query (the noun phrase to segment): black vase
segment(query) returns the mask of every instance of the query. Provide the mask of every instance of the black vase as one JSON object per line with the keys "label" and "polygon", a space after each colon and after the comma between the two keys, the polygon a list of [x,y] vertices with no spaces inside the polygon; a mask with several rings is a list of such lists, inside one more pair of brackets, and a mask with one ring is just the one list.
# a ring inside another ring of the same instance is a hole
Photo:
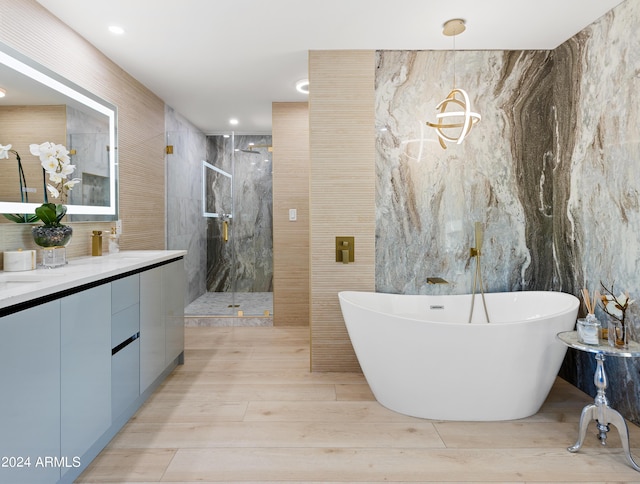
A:
{"label": "black vase", "polygon": [[32,228],[32,232],[33,238],[36,244],[42,247],[61,247],[66,245],[72,237],[72,226],[62,225],[53,227],[49,226],[39,225]]}

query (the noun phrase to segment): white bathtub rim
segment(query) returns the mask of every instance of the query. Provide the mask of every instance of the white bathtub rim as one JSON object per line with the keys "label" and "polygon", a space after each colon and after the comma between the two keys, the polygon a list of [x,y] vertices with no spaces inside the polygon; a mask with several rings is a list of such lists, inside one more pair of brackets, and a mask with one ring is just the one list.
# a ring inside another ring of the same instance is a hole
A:
{"label": "white bathtub rim", "polygon": [[[412,296],[437,299],[443,297],[451,298],[458,297],[462,298],[467,297],[471,297],[471,294],[432,295],[426,294],[412,295],[366,291],[345,290],[338,293],[339,299],[347,303],[364,310],[381,314],[407,321],[440,325],[465,324],[470,324],[474,326],[499,326],[528,323],[545,320],[550,317],[561,316],[571,313],[577,309],[580,305],[580,301],[575,295],[559,291],[508,291],[496,293],[486,293],[487,297],[491,294],[561,294],[567,300],[567,306],[553,313],[545,314],[535,318],[517,319],[508,321],[496,322],[477,321],[469,323],[467,320],[461,321],[441,321],[417,319],[413,317],[386,311],[382,311],[367,305],[355,302],[347,296],[351,294],[356,294],[394,296],[400,297],[405,296]],[[477,294],[475,305],[482,305],[481,295]],[[489,311],[491,310],[491,304],[487,303]]]}

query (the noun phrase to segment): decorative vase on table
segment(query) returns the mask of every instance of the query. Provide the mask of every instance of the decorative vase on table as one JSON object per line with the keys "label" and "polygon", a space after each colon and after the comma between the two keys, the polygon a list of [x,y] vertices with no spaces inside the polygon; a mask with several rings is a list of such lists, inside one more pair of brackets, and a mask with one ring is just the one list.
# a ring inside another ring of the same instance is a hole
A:
{"label": "decorative vase on table", "polygon": [[601,286],[604,292],[601,296],[601,306],[605,313],[609,316],[608,335],[608,342],[610,346],[615,346],[616,348],[627,349],[630,337],[630,323],[626,319],[626,313],[628,308],[635,301],[631,299],[628,291],[621,292],[619,296],[615,296],[613,285],[609,288],[601,282]]}

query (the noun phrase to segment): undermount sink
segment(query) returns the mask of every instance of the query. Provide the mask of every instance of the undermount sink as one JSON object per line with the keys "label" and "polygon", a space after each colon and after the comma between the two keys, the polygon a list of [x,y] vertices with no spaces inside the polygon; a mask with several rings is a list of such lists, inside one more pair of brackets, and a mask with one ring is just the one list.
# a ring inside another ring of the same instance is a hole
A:
{"label": "undermount sink", "polygon": [[0,290],[6,290],[13,289],[19,287],[29,284],[37,283],[42,281],[42,279],[38,279],[16,278],[17,279],[9,278],[0,278]]}
{"label": "undermount sink", "polygon": [[6,275],[2,274],[4,275],[0,275],[0,282],[7,283],[25,283],[40,282],[47,277],[42,277],[38,275],[22,275],[18,274]]}
{"label": "undermount sink", "polygon": [[53,277],[58,277],[64,274],[59,272],[50,275],[46,274],[34,274],[15,272],[17,273],[8,273],[0,273],[0,287],[7,288],[15,287],[20,285],[37,283],[46,281]]}
{"label": "undermount sink", "polygon": [[139,251],[123,252],[121,253],[109,254],[109,257],[126,260],[136,260],[145,259],[156,256],[164,252],[159,250],[156,251],[152,250],[141,250]]}

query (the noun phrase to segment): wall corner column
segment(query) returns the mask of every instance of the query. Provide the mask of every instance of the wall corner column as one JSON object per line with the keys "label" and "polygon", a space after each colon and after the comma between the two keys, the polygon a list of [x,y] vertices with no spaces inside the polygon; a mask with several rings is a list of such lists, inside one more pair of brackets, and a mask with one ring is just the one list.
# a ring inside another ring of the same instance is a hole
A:
{"label": "wall corner column", "polygon": [[[309,51],[309,77],[310,81],[309,116],[311,166],[310,175],[310,224],[311,364],[311,371],[360,371],[340,310],[338,292],[345,290],[374,291],[375,285],[375,51]],[[355,263],[345,264],[335,262],[335,236],[355,236]]]}

